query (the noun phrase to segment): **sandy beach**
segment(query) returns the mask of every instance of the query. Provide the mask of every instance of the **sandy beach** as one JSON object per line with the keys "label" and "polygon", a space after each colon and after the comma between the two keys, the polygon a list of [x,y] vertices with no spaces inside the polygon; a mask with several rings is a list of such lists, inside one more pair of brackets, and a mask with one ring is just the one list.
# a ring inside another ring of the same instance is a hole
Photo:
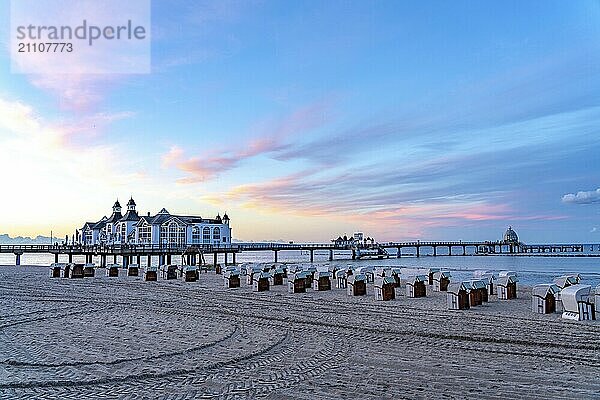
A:
{"label": "sandy beach", "polygon": [[549,392],[556,398],[597,398],[600,391],[600,321],[578,322],[562,320],[559,314],[540,315],[530,312],[530,293],[527,287],[519,287],[518,300],[498,301],[493,295],[489,304],[466,311],[447,311],[445,293],[434,293],[429,286],[427,298],[411,299],[399,295],[395,301],[375,302],[371,284],[366,297],[348,297],[344,289],[288,295],[286,286],[274,286],[269,292],[255,293],[243,281],[240,289],[225,289],[220,275],[202,273],[199,282],[168,281],[144,282],[141,277],[106,278],[100,269],[97,277],[81,280],[49,279],[47,267],[0,267],[0,398],[122,398],[327,399],[466,398],[538,398]]}

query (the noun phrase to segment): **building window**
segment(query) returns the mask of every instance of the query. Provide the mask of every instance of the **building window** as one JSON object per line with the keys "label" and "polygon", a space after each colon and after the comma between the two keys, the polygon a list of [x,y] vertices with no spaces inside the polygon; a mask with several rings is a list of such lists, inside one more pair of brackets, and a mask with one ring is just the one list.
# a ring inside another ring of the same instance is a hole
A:
{"label": "building window", "polygon": [[187,244],[186,229],[186,227],[184,226],[180,226],[178,230],[178,243],[183,245]]}
{"label": "building window", "polygon": [[160,242],[164,244],[167,244],[168,242],[168,226],[164,225],[160,227]]}
{"label": "building window", "polygon": [[92,244],[93,237],[92,232],[91,230],[86,230],[84,236],[84,242],[87,244]]}
{"label": "building window", "polygon": [[196,244],[200,243],[200,228],[196,226],[195,225],[192,229],[192,243]]}
{"label": "building window", "polygon": [[106,239],[108,242],[112,242],[113,241],[112,228],[112,224],[107,224],[106,227]]}
{"label": "building window", "polygon": [[185,235],[185,227],[180,225],[173,221],[169,224],[168,235],[168,242],[171,244],[185,244],[186,240]]}
{"label": "building window", "polygon": [[171,224],[170,223],[168,232],[169,231],[168,236],[169,234],[168,242],[171,244],[176,244],[177,242],[177,225],[175,224]]}
{"label": "building window", "polygon": [[121,226],[121,241],[122,243],[126,242],[127,234],[127,225],[126,223],[122,223]]}
{"label": "building window", "polygon": [[161,226],[161,243],[166,243],[174,245],[180,245],[186,243],[186,229],[184,225],[179,225],[176,221],[172,221],[167,225]]}
{"label": "building window", "polygon": [[210,241],[211,235],[210,228],[206,227],[203,230],[203,243],[210,243]]}
{"label": "building window", "polygon": [[220,237],[220,228],[216,227],[213,230],[213,240],[218,242]]}
{"label": "building window", "polygon": [[139,243],[146,244],[151,243],[151,226],[146,224],[145,224],[138,228],[138,239]]}

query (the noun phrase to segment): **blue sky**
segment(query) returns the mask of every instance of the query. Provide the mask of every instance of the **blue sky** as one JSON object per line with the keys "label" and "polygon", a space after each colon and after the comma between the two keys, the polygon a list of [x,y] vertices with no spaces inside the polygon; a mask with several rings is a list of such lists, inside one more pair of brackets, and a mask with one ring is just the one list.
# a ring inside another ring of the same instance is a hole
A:
{"label": "blue sky", "polygon": [[[428,239],[496,239],[511,224],[526,242],[559,241],[600,242],[599,188],[600,112],[600,2],[469,1],[379,2],[152,1],[152,74],[135,75],[12,75],[7,50],[0,57],[0,167],[13,173],[6,186],[15,194],[1,199],[0,231],[15,234],[69,233],[83,221],[97,219],[108,212],[114,199],[133,195],[141,211],[157,212],[163,205],[172,211],[212,216],[227,211],[239,239],[317,241],[360,230],[381,240]],[[8,26],[9,12],[4,4],[0,17]],[[24,184],[22,178],[41,180],[40,184]],[[8,28],[3,28],[3,43],[7,46]]]}

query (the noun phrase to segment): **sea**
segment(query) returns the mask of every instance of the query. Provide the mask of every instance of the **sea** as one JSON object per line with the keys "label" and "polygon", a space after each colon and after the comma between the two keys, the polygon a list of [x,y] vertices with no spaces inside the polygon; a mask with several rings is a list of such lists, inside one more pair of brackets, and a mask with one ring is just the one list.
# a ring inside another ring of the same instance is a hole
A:
{"label": "sea", "polygon": [[[453,280],[462,280],[471,278],[475,270],[486,270],[498,272],[504,270],[516,271],[521,284],[529,286],[542,283],[551,283],[555,277],[566,274],[577,273],[581,275],[583,283],[595,286],[600,285],[600,245],[585,245],[585,251],[575,256],[571,253],[546,255],[497,255],[477,256],[473,255],[461,256],[434,256],[430,254],[423,254],[419,257],[404,253],[400,259],[393,252],[389,258],[352,260],[350,251],[334,251],[334,261],[329,261],[329,251],[315,251],[314,262],[317,267],[334,264],[342,267],[351,266],[355,267],[364,266],[417,267],[432,267],[450,271]],[[251,262],[260,263],[274,262],[273,251],[257,251],[238,254],[235,259],[238,264]],[[308,251],[288,250],[290,251],[279,251],[278,262],[310,264],[310,255]],[[48,267],[54,260],[54,256],[49,254],[24,254],[21,258],[21,265]],[[0,254],[0,266],[15,266],[15,256],[11,254]],[[172,257],[172,263],[178,264],[182,263],[181,256]],[[84,263],[84,256],[75,256],[73,262]],[[213,255],[206,255],[205,263],[213,263]],[[218,257],[218,263],[224,264],[223,254]],[[141,256],[141,265],[145,266],[147,258]],[[62,255],[59,261],[66,262],[68,256]],[[159,257],[153,257],[153,264],[157,265]],[[94,257],[94,262],[99,265],[99,257]],[[119,256],[116,263],[121,263]],[[113,262],[110,256],[108,262]],[[232,259],[230,254],[229,263]]]}

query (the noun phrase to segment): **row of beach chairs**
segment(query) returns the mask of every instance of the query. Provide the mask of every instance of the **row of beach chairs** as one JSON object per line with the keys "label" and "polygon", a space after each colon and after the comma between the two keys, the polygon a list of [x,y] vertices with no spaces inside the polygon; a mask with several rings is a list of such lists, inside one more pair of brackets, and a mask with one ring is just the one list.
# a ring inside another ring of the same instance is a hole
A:
{"label": "row of beach chairs", "polygon": [[[367,296],[367,284],[372,282],[375,299],[383,301],[395,300],[398,290],[408,298],[427,297],[427,286],[431,286],[434,291],[447,293],[447,308],[451,310],[465,310],[487,303],[494,294],[498,300],[509,300],[517,298],[517,274],[513,271],[502,271],[497,275],[491,271],[474,271],[473,279],[461,281],[452,281],[450,272],[434,268],[407,268],[362,266],[358,268],[329,266],[325,271],[312,265],[255,264],[251,263],[240,267],[228,266],[223,272],[224,285],[228,288],[240,287],[243,280],[257,292],[267,291],[272,286],[287,285],[289,293],[303,293],[310,289],[317,291],[331,290],[334,286],[340,289],[345,289],[348,296]],[[559,276],[553,283],[537,285],[532,288],[531,299],[531,308],[533,312],[544,314],[562,312],[562,318],[574,320],[594,320],[597,305],[600,301],[600,284],[595,291],[595,302],[591,285],[581,284],[580,274]],[[187,282],[196,282],[199,278],[199,270],[197,266],[177,265],[173,264],[140,268],[138,264],[130,264],[126,269],[126,276],[138,276],[142,270],[144,281],[156,281],[159,277],[164,280],[181,279]],[[53,263],[50,267],[50,278],[82,278],[95,276],[97,267],[92,263],[83,264],[71,263]],[[106,277],[118,277],[122,266],[118,264],[110,264],[105,269]]]}
{"label": "row of beach chairs", "polygon": [[561,318],[579,321],[596,319],[596,308],[600,302],[600,284],[595,288],[595,301],[591,302],[594,296],[591,285],[581,284],[581,276],[577,274],[559,276],[554,279],[554,283],[543,284],[537,285],[532,288],[532,311],[541,314],[552,314],[558,312],[562,312]]}
{"label": "row of beach chairs", "polygon": [[[489,295],[495,294],[495,288],[499,287],[499,299],[516,298],[516,273],[508,271],[504,272],[499,280],[492,273],[480,274],[477,279],[467,282],[450,283],[450,272],[432,268],[426,269],[384,267],[380,268],[368,267],[338,269],[332,266],[326,271],[319,270],[313,266],[293,266],[287,267],[276,264],[247,264],[238,269],[230,265],[224,273],[224,285],[228,288],[239,288],[243,279],[258,292],[269,290],[270,286],[283,285],[287,282],[289,293],[304,293],[308,288],[316,291],[331,290],[335,281],[336,288],[345,289],[349,296],[362,296],[367,294],[367,283],[373,283],[375,299],[385,301],[396,299],[396,288],[404,287],[405,296],[411,298],[426,297],[426,286],[432,286],[434,291],[442,292],[447,290],[449,308],[463,309],[472,305],[478,305],[489,300]],[[462,297],[466,294],[469,299],[465,302]],[[460,306],[456,305],[458,300]]]}
{"label": "row of beach chairs", "polygon": [[94,264],[86,264],[64,263],[53,263],[50,267],[50,277],[53,278],[74,278],[95,277],[95,269]]}
{"label": "row of beach chairs", "polygon": [[447,307],[451,310],[466,310],[483,304],[489,302],[491,296],[496,295],[498,300],[511,300],[517,298],[517,284],[518,280],[517,275],[514,271],[502,271],[497,275],[491,271],[480,270],[474,272],[473,279],[461,281],[451,282],[446,289],[447,293]]}
{"label": "row of beach chairs", "polygon": [[[257,292],[269,290],[270,286],[287,285],[289,293],[304,293],[308,288],[316,291],[331,290],[335,281],[336,288],[345,289],[349,296],[360,296],[367,295],[367,283],[373,283],[373,289],[376,300],[387,301],[395,299],[398,289],[404,286],[406,297],[415,298],[427,296],[426,285],[432,286],[434,291],[447,293],[447,308],[451,310],[465,310],[488,303],[493,295],[499,300],[511,300],[517,298],[517,284],[519,280],[515,271],[500,271],[497,275],[492,271],[482,270],[474,272],[473,279],[461,281],[452,281],[450,272],[432,268],[359,267],[355,269],[350,266],[340,270],[330,266],[327,271],[318,270],[314,265],[296,265],[288,267],[276,264],[248,264],[238,268],[229,266],[224,273],[224,285],[228,288],[240,287],[243,279]],[[582,320],[595,318],[594,305],[591,301],[591,285],[579,285],[580,275],[567,275],[556,278],[555,284],[537,285],[532,289],[532,311],[546,313],[555,312],[557,306],[563,309],[563,318]],[[596,289],[596,304],[600,303],[600,284]]]}
{"label": "row of beach chairs", "polygon": [[[195,266],[169,264],[158,267],[154,266],[147,266],[142,268],[137,264],[130,264],[125,269],[126,276],[135,277],[139,276],[142,271],[144,281],[157,281],[159,276],[163,279],[167,280],[176,279],[182,279],[187,282],[196,282],[199,278],[199,267]],[[83,264],[71,263],[53,263],[50,267],[50,278],[77,278],[94,277],[98,268],[92,263]],[[108,277],[118,277],[120,272],[123,268],[120,264],[110,264],[105,268],[105,275]]]}

